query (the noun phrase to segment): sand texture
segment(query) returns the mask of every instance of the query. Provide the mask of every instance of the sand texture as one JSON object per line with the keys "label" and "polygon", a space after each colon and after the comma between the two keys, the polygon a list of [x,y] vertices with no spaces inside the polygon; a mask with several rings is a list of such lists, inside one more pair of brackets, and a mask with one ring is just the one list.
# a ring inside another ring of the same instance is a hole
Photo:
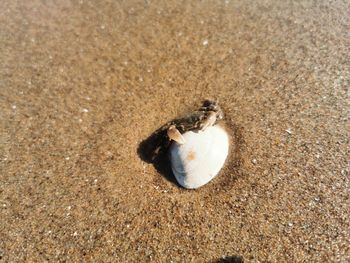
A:
{"label": "sand texture", "polygon": [[[0,4],[0,262],[39,261],[64,262],[223,262],[224,256],[230,262],[350,262],[350,90],[350,1],[287,1],[268,0],[258,1],[160,1],[64,0],[32,1],[2,0]],[[190,191],[178,186],[169,172],[165,159],[153,165],[140,152],[140,145],[158,128],[167,121],[198,108],[204,98],[216,98],[225,112],[224,123],[232,139],[229,158],[220,174],[206,186]]]}

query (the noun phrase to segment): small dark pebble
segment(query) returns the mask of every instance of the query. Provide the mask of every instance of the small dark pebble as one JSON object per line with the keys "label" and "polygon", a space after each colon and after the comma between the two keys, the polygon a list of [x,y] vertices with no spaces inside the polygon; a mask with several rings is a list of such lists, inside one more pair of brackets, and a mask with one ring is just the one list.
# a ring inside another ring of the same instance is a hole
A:
{"label": "small dark pebble", "polygon": [[244,259],[242,257],[238,256],[227,256],[225,257],[220,259],[215,263],[244,263]]}

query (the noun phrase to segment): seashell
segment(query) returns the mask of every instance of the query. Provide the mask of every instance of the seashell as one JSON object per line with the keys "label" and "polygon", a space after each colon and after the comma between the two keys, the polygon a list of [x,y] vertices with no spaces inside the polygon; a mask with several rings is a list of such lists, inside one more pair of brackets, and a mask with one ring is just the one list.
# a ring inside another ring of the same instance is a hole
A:
{"label": "seashell", "polygon": [[207,127],[204,131],[189,131],[181,135],[185,138],[185,144],[180,144],[176,142],[173,142],[169,151],[172,170],[175,177],[179,184],[185,188],[190,189],[196,189],[206,184],[214,178],[219,172],[223,166],[228,155],[229,145],[229,138],[225,130],[218,125]]}

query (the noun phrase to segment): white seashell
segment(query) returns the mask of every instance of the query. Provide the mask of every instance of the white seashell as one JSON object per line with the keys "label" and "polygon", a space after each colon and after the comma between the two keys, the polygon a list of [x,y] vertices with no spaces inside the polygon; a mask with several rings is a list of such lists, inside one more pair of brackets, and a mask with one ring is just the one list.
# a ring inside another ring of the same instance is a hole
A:
{"label": "white seashell", "polygon": [[178,183],[185,188],[190,189],[199,188],[207,183],[215,177],[223,166],[227,157],[229,148],[229,138],[224,129],[217,125],[206,128],[205,131],[194,132],[190,131],[182,134],[186,142],[187,143],[181,144],[173,142],[170,148],[170,157],[172,170]]}

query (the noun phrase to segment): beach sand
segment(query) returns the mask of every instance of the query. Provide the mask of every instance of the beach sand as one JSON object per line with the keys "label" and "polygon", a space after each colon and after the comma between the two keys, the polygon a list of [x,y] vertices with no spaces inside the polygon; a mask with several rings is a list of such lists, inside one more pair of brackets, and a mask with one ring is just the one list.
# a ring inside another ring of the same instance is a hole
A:
{"label": "beach sand", "polygon": [[[350,114],[349,97],[350,75],[350,5],[348,1],[236,1],[67,1],[17,1],[3,0],[0,4],[0,187],[0,258],[5,262],[33,261],[142,262],[217,262],[230,255],[229,262],[350,262],[350,196],[349,161]],[[198,108],[204,98],[217,98],[225,113],[224,123],[232,139],[229,158],[220,174],[207,185],[196,190],[185,190],[176,184],[164,161],[160,166],[144,161],[138,151],[141,142],[167,121]]]}

